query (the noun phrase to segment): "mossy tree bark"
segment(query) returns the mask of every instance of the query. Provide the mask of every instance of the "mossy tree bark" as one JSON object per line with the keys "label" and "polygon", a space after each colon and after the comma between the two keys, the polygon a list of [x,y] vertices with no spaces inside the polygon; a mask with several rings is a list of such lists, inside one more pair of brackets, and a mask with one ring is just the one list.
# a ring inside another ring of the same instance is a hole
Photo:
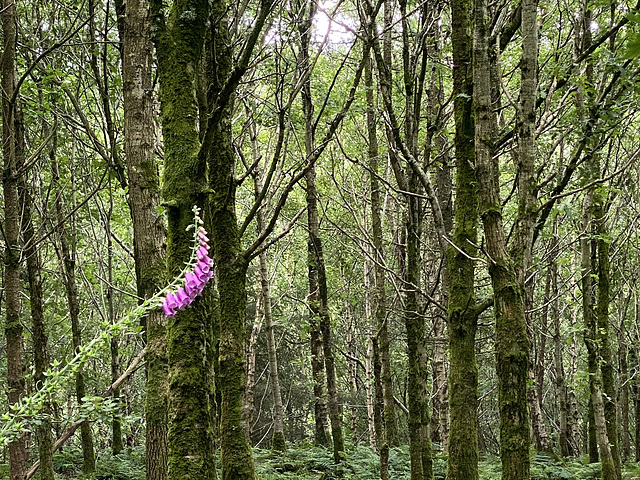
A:
{"label": "mossy tree bark", "polygon": [[[392,79],[389,41],[386,35],[382,51],[377,37],[373,35],[375,19],[372,10],[366,13],[372,17],[372,26],[370,34],[380,79],[380,89],[384,106],[389,119],[388,138],[391,153],[397,148],[402,155],[389,154],[392,167],[400,188],[409,193],[404,197],[407,207],[404,227],[406,234],[405,268],[403,282],[404,295],[403,318],[408,336],[408,379],[411,479],[432,478],[431,442],[429,432],[429,418],[426,406],[427,393],[426,386],[427,366],[424,319],[421,307],[418,302],[420,259],[420,227],[422,208],[418,198],[424,188],[436,219],[437,237],[442,250],[445,236],[443,221],[435,190],[421,165],[417,162],[418,136],[423,89],[427,66],[425,34],[419,45],[411,45],[410,40],[406,0],[399,3],[402,22],[402,46],[405,110],[403,138],[393,103],[392,92]],[[431,5],[426,2],[418,12],[422,28],[427,29],[432,16]],[[385,31],[391,21],[390,4],[385,2]],[[400,163],[400,159],[405,162],[404,168]]]}
{"label": "mossy tree bark", "polygon": [[[22,354],[23,329],[20,319],[21,302],[20,297],[20,263],[21,253],[19,244],[20,236],[20,208],[18,190],[18,174],[16,154],[17,143],[15,127],[15,101],[12,97],[15,91],[16,66],[15,62],[17,37],[16,20],[16,4],[9,0],[3,0],[0,14],[3,36],[3,51],[0,60],[0,82],[2,86],[2,114],[3,166],[2,179],[4,203],[4,229],[5,245],[4,260],[5,264],[4,281],[6,318],[4,327],[6,340],[7,370],[7,398],[9,407],[19,402],[25,391],[25,382],[23,374]],[[20,480],[24,477],[28,455],[26,449],[26,436],[22,436],[9,444],[9,472],[10,480]]]}
{"label": "mossy tree bark", "polygon": [[451,5],[452,14],[453,74],[456,165],[456,197],[454,209],[454,222],[453,241],[456,246],[447,252],[447,263],[449,279],[448,306],[448,325],[450,365],[449,386],[450,428],[447,468],[447,478],[454,480],[478,480],[478,454],[477,397],[478,373],[475,351],[475,339],[477,327],[477,317],[475,291],[475,265],[473,260],[476,256],[478,213],[477,184],[475,168],[474,131],[474,122],[472,106],[473,86],[471,21],[472,5],[468,0],[452,0]]}
{"label": "mossy tree bark", "polygon": [[[510,253],[513,258],[517,282],[524,288],[524,311],[529,312],[533,306],[533,277],[528,275],[532,259],[534,225],[538,211],[537,196],[537,184],[535,175],[536,141],[535,135],[536,125],[536,107],[538,84],[538,41],[537,0],[524,0],[520,6],[522,45],[522,52],[520,64],[520,77],[521,81],[519,101],[517,108],[517,131],[518,211],[516,220],[514,241]],[[542,415],[540,393],[542,379],[536,375],[536,366],[532,354],[529,359],[528,374],[531,383],[527,396],[536,449],[553,454]],[[545,338],[543,334],[539,347],[539,355],[544,356]],[[526,314],[526,324],[530,327],[532,320],[529,314]]]}
{"label": "mossy tree bark", "polygon": [[529,448],[530,440],[530,428],[527,404],[527,378],[530,348],[524,310],[524,284],[518,280],[514,259],[507,253],[499,189],[500,179],[498,159],[494,157],[494,144],[496,121],[492,106],[488,49],[488,29],[486,23],[487,13],[485,0],[478,0],[474,10],[474,62],[475,140],[479,209],[484,228],[489,268],[493,290],[496,321],[496,338],[495,342],[498,382],[500,421],[500,450],[502,465],[502,479],[507,480],[529,480],[530,472]]}
{"label": "mossy tree bark", "polygon": [[[166,233],[163,218],[159,212],[160,200],[160,188],[158,168],[154,153],[155,133],[153,104],[151,23],[149,0],[128,0],[124,6],[125,10],[124,21],[119,26],[123,52],[122,59],[126,167],[129,184],[129,203],[133,226],[137,295],[142,298],[150,298],[165,282],[166,275],[165,254]],[[146,433],[145,453],[146,475],[147,480],[166,480],[168,443],[167,436],[167,397],[166,318],[159,308],[148,313],[143,320],[147,350],[147,377],[145,407]]]}
{"label": "mossy tree bark", "polygon": [[237,223],[236,200],[235,158],[232,144],[231,115],[235,88],[248,67],[250,56],[271,9],[272,1],[264,0],[237,65],[232,69],[233,55],[227,17],[228,8],[225,0],[215,0],[209,4],[211,9],[209,24],[211,28],[210,45],[207,49],[206,66],[208,85],[207,96],[208,120],[200,155],[206,161],[209,174],[209,203],[211,232],[216,269],[217,286],[219,295],[219,372],[216,378],[221,393],[220,424],[222,471],[222,480],[255,480],[255,471],[251,448],[246,440],[242,426],[242,402],[244,387],[245,362],[244,354],[246,294],[246,274],[252,251],[241,249],[241,234]]}
{"label": "mossy tree bark", "polygon": [[610,238],[606,222],[606,198],[601,188],[595,192],[593,210],[595,226],[597,259],[598,263],[597,274],[598,289],[596,311],[597,340],[599,355],[599,363],[602,376],[602,384],[604,411],[607,434],[617,478],[622,478],[621,461],[619,447],[616,400],[617,396],[617,390],[614,377],[614,371],[609,334],[610,273],[609,248]]}
{"label": "mossy tree bark", "polygon": [[[206,186],[205,161],[199,157],[200,145],[197,121],[198,117],[198,106],[195,94],[209,11],[209,3],[204,0],[178,0],[172,4],[166,23],[161,2],[152,2],[152,10],[155,22],[159,78],[161,91],[162,125],[165,153],[165,165],[162,195],[168,218],[167,243],[167,268],[170,278],[178,275],[191,254],[193,234],[185,229],[193,223],[193,205],[203,206]],[[212,446],[214,439],[208,368],[211,360],[207,358],[211,327],[211,316],[205,315],[203,298],[197,300],[188,308],[169,318],[167,324],[168,390],[168,478],[175,480],[198,478],[208,480],[216,478],[214,454]],[[243,385],[233,385],[242,391]]]}

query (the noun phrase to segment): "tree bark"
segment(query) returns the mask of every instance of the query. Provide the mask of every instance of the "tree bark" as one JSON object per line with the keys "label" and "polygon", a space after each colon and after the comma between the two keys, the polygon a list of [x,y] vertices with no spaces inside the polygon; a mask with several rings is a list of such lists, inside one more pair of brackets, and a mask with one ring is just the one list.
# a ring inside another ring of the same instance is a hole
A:
{"label": "tree bark", "polygon": [[[160,200],[160,186],[158,168],[154,153],[155,141],[152,72],[153,61],[152,54],[150,6],[149,0],[127,0],[123,26],[120,36],[123,50],[122,63],[124,106],[125,152],[129,191],[129,203],[133,226],[137,295],[144,299],[151,297],[165,282],[166,274],[165,254],[166,246],[166,233],[163,218],[159,212]],[[145,419],[146,423],[145,462],[147,480],[166,480],[168,447],[167,430],[167,412],[168,376],[166,350],[166,319],[161,310],[157,309],[148,313],[143,320],[147,350]]]}
{"label": "tree bark", "polygon": [[[341,461],[345,449],[342,428],[342,421],[338,403],[333,350],[328,304],[327,283],[318,212],[318,195],[315,182],[316,175],[315,165],[311,163],[305,176],[306,184],[307,222],[309,235],[308,240],[308,259],[309,293],[308,302],[311,310],[310,314],[320,329],[327,388],[327,403],[331,428],[331,435],[333,446],[334,460],[337,464]],[[301,93],[305,123],[305,152],[309,159],[314,149],[313,107],[311,94],[310,81],[309,45],[311,36],[311,25],[317,6],[314,0],[310,0],[307,15],[299,27],[300,39],[300,62],[299,67],[302,75],[306,77]]]}
{"label": "tree bark", "polygon": [[[377,135],[372,62],[369,58],[365,67],[365,80],[367,111],[368,159],[371,209],[371,229],[372,233],[374,282],[373,289],[373,309],[375,334],[371,340],[373,359],[375,402],[373,412],[377,448],[380,457],[381,480],[389,480],[389,459],[390,437],[397,438],[397,429],[391,372],[387,315],[386,306],[384,245],[383,247],[380,189],[378,180],[379,170],[379,148]],[[369,276],[365,271],[365,281]]]}
{"label": "tree bark", "polygon": [[[192,253],[193,233],[186,228],[193,223],[193,205],[203,206],[206,188],[205,160],[199,157],[200,143],[198,131],[198,105],[195,95],[197,80],[209,14],[209,3],[204,0],[181,0],[173,3],[165,23],[162,3],[154,0],[152,6],[158,63],[159,82],[161,89],[162,127],[165,151],[165,164],[162,198],[168,216],[167,245],[167,270],[170,278],[177,276]],[[168,477],[174,480],[200,479],[212,480],[216,477],[214,456],[212,447],[214,439],[208,369],[212,360],[208,358],[212,315],[206,313],[205,299],[201,298],[167,320],[168,396]],[[244,443],[243,431],[240,425],[240,407],[243,384],[243,362],[235,363],[235,359],[230,359],[240,371],[238,375],[224,377],[221,370],[221,388],[227,387],[240,395],[237,399],[237,416],[225,419],[237,423],[236,433]],[[217,241],[216,232],[212,232],[214,246]],[[223,432],[223,452],[226,445]],[[248,467],[252,467],[252,462],[246,462]],[[223,390],[223,413],[225,408]],[[244,352],[242,341],[240,348]]]}
{"label": "tree bark", "polygon": [[449,396],[450,424],[447,477],[452,480],[475,480],[479,479],[478,466],[478,427],[477,408],[478,367],[476,362],[475,341],[477,326],[477,318],[475,290],[475,266],[473,258],[477,257],[478,200],[476,180],[474,135],[475,130],[472,103],[474,92],[472,61],[472,2],[465,0],[452,0],[451,5],[452,19],[453,69],[453,84],[455,135],[454,143],[456,158],[456,198],[454,210],[453,246],[447,252],[447,266],[449,282],[448,303],[448,326],[450,367],[449,378]]}
{"label": "tree bark", "polygon": [[258,338],[262,328],[263,320],[263,311],[262,284],[260,276],[261,272],[258,270],[258,280],[256,288],[256,309],[254,322],[251,331],[246,351],[246,384],[243,397],[242,418],[243,427],[245,431],[245,437],[248,443],[252,443],[252,429],[254,418],[254,412],[255,408],[254,403],[256,359]]}
{"label": "tree bark", "polygon": [[[3,0],[0,15],[3,32],[3,51],[0,60],[0,80],[2,87],[2,104],[3,174],[2,178],[4,202],[4,227],[5,245],[4,260],[5,264],[4,277],[5,303],[6,313],[5,328],[7,363],[7,400],[10,408],[21,399],[25,391],[25,382],[23,374],[22,352],[23,330],[20,320],[21,301],[20,296],[20,261],[21,253],[19,244],[20,236],[20,208],[17,183],[18,179],[17,161],[16,157],[15,104],[12,98],[16,88],[16,66],[15,62],[17,37],[16,24],[16,4],[9,0]],[[9,472],[10,480],[22,480],[25,474],[28,455],[26,450],[27,436],[22,436],[9,444]]]}
{"label": "tree bark", "polygon": [[[564,343],[562,334],[558,294],[558,266],[556,254],[554,253],[550,260],[547,274],[551,277],[551,282],[549,296],[551,321],[553,325],[553,338],[556,393],[558,401],[559,419],[559,440],[560,456],[565,457],[570,456],[569,432],[568,417],[569,419],[568,393],[565,374],[562,351],[562,347]],[[553,225],[553,238],[550,247],[552,252],[556,252],[558,247],[557,236],[558,221],[556,216]]]}
{"label": "tree bark", "polygon": [[617,422],[617,410],[616,403],[617,393],[614,376],[614,372],[609,335],[610,272],[609,251],[609,234],[606,223],[606,212],[605,199],[599,190],[594,195],[594,207],[593,212],[595,225],[597,258],[598,264],[597,272],[598,286],[596,321],[599,362],[602,378],[602,390],[607,434],[617,478],[621,479],[622,475]]}
{"label": "tree bark", "polygon": [[490,72],[488,57],[488,30],[486,24],[486,3],[478,0],[475,11],[474,52],[474,89],[476,126],[475,131],[476,160],[480,217],[483,221],[489,269],[493,289],[496,320],[496,337],[495,341],[500,417],[500,450],[502,465],[502,479],[507,480],[524,480],[530,477],[530,463],[529,459],[530,427],[527,403],[527,379],[530,346],[527,330],[524,307],[524,284],[518,279],[514,259],[507,253],[499,189],[500,179],[498,159],[494,157],[494,143],[496,122],[491,99]]}
{"label": "tree bark", "polygon": [[[26,172],[18,179],[18,191],[22,215],[24,247],[24,256],[26,260],[29,291],[29,300],[32,324],[32,329],[34,357],[34,373],[35,389],[39,390],[43,386],[46,379],[45,373],[50,365],[47,347],[47,328],[45,324],[44,316],[42,282],[42,265],[39,252],[36,247],[38,239],[34,228],[33,217],[33,200],[26,177]],[[53,462],[51,412],[51,406],[49,402],[45,402],[42,412],[45,417],[41,419],[41,423],[36,429],[36,433],[41,469],[40,476],[41,480],[54,480],[55,476]],[[16,111],[15,123],[16,133],[16,164],[20,170],[24,167],[24,128],[22,113],[18,107]]]}

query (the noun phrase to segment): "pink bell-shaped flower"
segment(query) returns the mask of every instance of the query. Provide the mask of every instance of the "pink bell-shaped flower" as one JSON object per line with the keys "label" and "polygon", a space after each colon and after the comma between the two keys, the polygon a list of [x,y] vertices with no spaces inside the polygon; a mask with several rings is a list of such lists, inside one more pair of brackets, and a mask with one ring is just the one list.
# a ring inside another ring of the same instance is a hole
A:
{"label": "pink bell-shaped flower", "polygon": [[209,241],[209,239],[206,234],[206,230],[205,232],[204,229],[200,229],[198,233],[199,241],[201,246],[208,245]]}
{"label": "pink bell-shaped flower", "polygon": [[187,272],[185,276],[185,284],[184,289],[188,296],[194,299],[195,295],[193,293],[196,288],[200,282],[197,276],[192,272]]}
{"label": "pink bell-shaped flower", "polygon": [[196,253],[198,260],[201,260],[208,256],[208,250],[206,246],[201,246],[197,251]]}
{"label": "pink bell-shaped flower", "polygon": [[175,295],[178,303],[178,309],[180,310],[184,310],[191,302],[191,300],[188,295],[182,287],[177,290],[177,291]]}

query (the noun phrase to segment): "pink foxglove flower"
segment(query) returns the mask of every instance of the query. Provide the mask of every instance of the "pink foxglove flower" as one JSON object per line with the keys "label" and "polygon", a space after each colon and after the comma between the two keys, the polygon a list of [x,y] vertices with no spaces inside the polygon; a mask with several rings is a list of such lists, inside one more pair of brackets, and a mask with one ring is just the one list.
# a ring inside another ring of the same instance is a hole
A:
{"label": "pink foxglove flower", "polygon": [[197,262],[192,271],[186,273],[184,279],[184,283],[176,292],[168,292],[162,306],[164,312],[167,317],[171,317],[175,315],[177,310],[183,310],[191,304],[197,296],[201,295],[206,285],[213,278],[213,267],[214,263],[213,259],[209,257],[209,252],[210,248],[206,230],[201,226],[197,233],[197,239],[198,243],[196,252]]}
{"label": "pink foxglove flower", "polygon": [[178,302],[178,309],[180,310],[184,310],[191,302],[191,300],[185,291],[184,288],[180,287],[177,291],[175,295]]}
{"label": "pink foxglove flower", "polygon": [[205,246],[201,246],[197,251],[196,253],[198,260],[202,260],[206,257],[208,257],[208,251],[206,247]]}
{"label": "pink foxglove flower", "polygon": [[200,229],[198,233],[199,241],[200,245],[204,246],[205,245],[208,247],[209,238],[206,236],[206,232],[204,229]]}

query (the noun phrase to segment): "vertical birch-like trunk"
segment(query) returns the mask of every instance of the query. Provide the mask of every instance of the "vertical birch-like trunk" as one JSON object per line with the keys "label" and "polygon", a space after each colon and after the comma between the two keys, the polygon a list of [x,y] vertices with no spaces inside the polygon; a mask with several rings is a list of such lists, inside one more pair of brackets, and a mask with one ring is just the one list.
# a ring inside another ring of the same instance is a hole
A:
{"label": "vertical birch-like trunk", "polygon": [[477,395],[478,379],[475,346],[478,313],[476,307],[475,284],[475,265],[473,260],[477,255],[478,198],[476,186],[475,151],[475,131],[472,101],[474,93],[472,62],[472,2],[465,0],[453,0],[451,4],[452,18],[453,76],[456,169],[453,241],[457,248],[450,247],[446,255],[449,279],[448,306],[448,330],[450,367],[449,378],[449,395],[450,425],[447,467],[447,478],[453,480],[478,480],[479,435],[477,413],[478,405]]}
{"label": "vertical birch-like trunk", "polygon": [[[261,293],[263,300],[263,304],[269,361],[269,374],[273,405],[273,420],[272,449],[278,452],[284,452],[286,449],[286,444],[284,432],[284,410],[278,368],[277,349],[274,330],[274,319],[271,306],[271,287],[267,265],[267,253],[264,251],[259,254],[260,278],[263,287]],[[265,221],[262,217],[260,229],[264,228]],[[264,211],[258,212],[258,217],[264,215]]]}
{"label": "vertical birch-like trunk", "polygon": [[[107,310],[108,320],[110,324],[115,324],[115,319],[113,277],[113,242],[111,228],[111,220],[113,209],[113,191],[110,179],[108,184],[109,194],[109,205],[108,209],[105,213],[104,223],[106,240],[107,256]],[[112,455],[119,455],[124,449],[122,437],[122,430],[120,421],[117,417],[113,417],[111,424]],[[110,337],[110,353],[111,381],[115,382],[119,376],[119,372],[120,368],[119,363],[119,339],[115,336]],[[115,387],[111,396],[115,404],[120,408],[120,389]]]}
{"label": "vertical birch-like trunk", "polygon": [[[342,421],[338,403],[332,335],[328,308],[328,297],[326,273],[322,242],[320,235],[320,223],[318,213],[318,195],[316,187],[316,176],[315,165],[311,164],[305,176],[306,189],[308,240],[308,262],[309,294],[308,301],[311,311],[309,315],[313,317],[312,324],[312,332],[316,323],[320,330],[327,390],[327,404],[331,429],[331,434],[335,463],[340,462],[345,449],[342,428]],[[314,0],[310,0],[307,15],[299,27],[300,39],[300,67],[301,75],[307,76],[301,91],[305,125],[305,152],[308,159],[314,150],[314,134],[313,101],[311,95],[310,82],[309,45],[311,37],[311,25],[317,6]]]}
{"label": "vertical birch-like trunk", "polygon": [[[269,364],[269,376],[273,405],[273,430],[271,447],[275,451],[283,453],[286,449],[286,442],[284,432],[284,411],[278,367],[277,350],[274,328],[274,320],[272,311],[271,292],[271,283],[269,275],[267,259],[267,251],[263,250],[258,255],[259,263],[257,297],[265,324]],[[264,195],[263,203],[256,213],[256,223],[258,234],[262,234],[266,228],[269,199],[270,195]],[[264,188],[264,173],[261,168],[256,167],[253,173],[256,199],[258,199]],[[255,124],[251,123],[250,128],[253,161],[257,161],[260,156],[260,151]]]}
{"label": "vertical birch-like trunk", "polygon": [[[310,332],[311,363],[314,386],[315,408],[315,433],[314,440],[317,445],[327,446],[332,445],[332,437],[327,414],[328,400],[327,396],[324,353],[322,343],[322,334],[320,329],[319,318],[316,311],[319,300],[317,277],[311,261],[312,252],[310,244],[308,248],[309,266],[309,302],[311,309],[309,314]],[[301,93],[305,123],[305,151],[307,155],[313,150],[314,142],[314,135],[311,127],[313,123],[313,104],[311,98],[309,44],[311,36],[312,21],[318,6],[315,1],[309,0],[307,15],[301,17],[303,20],[298,28],[300,36],[300,48],[299,63],[300,75],[306,78],[301,89]],[[309,229],[314,222],[313,215],[317,216],[317,207],[314,213],[309,208],[309,200],[313,203],[315,199],[315,194],[311,195],[307,190],[308,215]],[[310,182],[313,189],[315,178],[315,169],[310,169],[306,175],[307,189]],[[309,239],[311,242],[311,232]]]}
{"label": "vertical birch-like trunk", "polygon": [[[0,82],[2,86],[2,114],[3,166],[2,179],[4,203],[4,227],[5,245],[4,260],[5,264],[4,281],[6,318],[4,327],[6,340],[7,370],[7,398],[9,407],[19,402],[25,391],[25,382],[23,374],[22,352],[23,330],[20,320],[21,301],[20,296],[20,279],[21,253],[19,244],[20,236],[20,208],[18,194],[18,173],[16,159],[15,104],[13,97],[15,91],[17,30],[16,25],[16,4],[10,0],[3,0],[0,15],[3,34],[3,51],[0,60]],[[20,480],[24,477],[28,455],[26,448],[27,436],[21,436],[9,444],[9,472],[10,480]]]}
{"label": "vertical birch-like trunk", "polygon": [[[589,419],[589,448],[590,462],[594,461],[594,454],[598,456],[597,460],[601,461],[603,480],[618,480],[606,424],[604,404],[602,396],[602,377],[597,361],[599,354],[597,319],[593,294],[593,269],[594,246],[588,235],[593,227],[592,221],[593,215],[593,189],[589,189],[585,194],[583,209],[583,221],[584,233],[581,239],[581,252],[582,258],[581,265],[584,325],[584,340],[588,353],[588,365],[590,392]],[[593,445],[594,438],[597,445]]]}
{"label": "vertical birch-like trunk", "polygon": [[624,312],[620,317],[620,324],[618,327],[618,335],[617,335],[619,351],[619,361],[618,365],[620,374],[619,379],[620,388],[619,389],[619,395],[621,422],[620,421],[621,431],[620,435],[621,445],[621,460],[624,462],[631,460],[630,430],[629,415],[629,382],[628,359],[627,334],[625,318],[630,298],[627,297]]}
{"label": "vertical birch-like trunk", "polygon": [[374,322],[375,333],[372,338],[373,361],[375,392],[374,420],[376,437],[376,443],[380,457],[381,479],[385,480],[389,478],[389,459],[390,437],[397,429],[391,375],[385,284],[385,267],[382,230],[381,205],[381,191],[378,179],[379,171],[379,148],[377,136],[372,63],[369,58],[365,67],[365,79],[367,110],[368,157],[371,209],[371,224],[373,248],[374,292],[373,299],[375,324]]}
{"label": "vertical birch-like trunk", "polygon": [[[129,203],[133,227],[137,295],[146,300],[165,284],[166,272],[165,258],[166,246],[166,233],[163,218],[159,212],[160,200],[160,187],[158,167],[155,157],[155,135],[152,74],[153,59],[152,52],[150,6],[149,0],[126,0],[124,22],[119,24],[123,55],[122,62],[125,150],[127,174],[129,187]],[[149,312],[143,320],[147,350],[145,415],[146,425],[145,460],[147,480],[166,480],[168,447],[167,432],[167,412],[168,376],[166,350],[166,319],[161,310],[157,309]]]}
{"label": "vertical birch-like trunk", "polygon": [[603,400],[607,435],[615,470],[616,478],[621,479],[622,475],[621,461],[619,447],[617,411],[616,403],[617,391],[614,376],[614,371],[609,334],[610,273],[609,246],[609,233],[606,222],[606,211],[605,198],[599,189],[594,195],[593,219],[595,224],[597,261],[598,266],[597,271],[598,292],[596,306],[596,316],[597,338],[599,357],[599,366],[601,371]]}
{"label": "vertical birch-like trunk", "polygon": [[[493,148],[496,128],[496,121],[491,100],[490,67],[488,57],[488,37],[486,2],[479,0],[475,6],[474,55],[475,143],[480,217],[483,223],[489,268],[493,290],[496,321],[496,337],[495,341],[500,419],[500,452],[502,464],[502,479],[507,480],[524,480],[530,477],[529,445],[530,441],[530,427],[527,403],[527,379],[530,345],[527,332],[524,305],[524,284],[519,281],[514,260],[507,251],[505,234],[503,225],[499,186],[500,175],[498,158],[494,158]],[[523,42],[532,35],[525,32]]]}
{"label": "vertical birch-like trunk", "polygon": [[[42,265],[40,256],[37,246],[38,239],[35,232],[33,214],[33,200],[26,177],[25,173],[19,178],[18,185],[19,200],[21,206],[23,226],[24,254],[26,261],[29,290],[29,301],[31,314],[34,360],[34,378],[36,390],[40,389],[46,380],[45,373],[50,365],[47,347],[47,328],[45,324],[42,283]],[[40,466],[40,480],[54,480],[55,476],[53,462],[51,412],[51,404],[47,401],[43,406],[44,417],[36,429]],[[22,113],[17,105],[15,122],[16,134],[16,163],[19,169],[24,167],[24,127]]]}
{"label": "vertical birch-like trunk", "polygon": [[557,248],[558,248],[557,236],[558,220],[555,216],[553,224],[553,238],[550,247],[551,252],[553,252],[549,263],[548,272],[551,282],[549,294],[550,298],[550,310],[551,322],[553,326],[553,345],[556,393],[558,402],[559,420],[559,440],[560,455],[567,458],[570,454],[569,431],[568,421],[569,417],[568,393],[563,358],[563,349],[564,341],[561,328],[561,323],[559,305]]}
{"label": "vertical birch-like trunk", "polygon": [[[57,145],[57,138],[54,132],[53,142],[49,155],[53,182],[55,186],[55,200],[56,218],[58,226],[58,240],[60,244],[60,261],[64,276],[64,281],[72,333],[72,339],[74,355],[78,353],[82,345],[80,322],[80,308],[76,277],[76,263],[75,234],[71,220],[72,230],[69,234],[65,228],[66,222],[66,215],[64,209],[56,151]],[[89,421],[85,421],[80,425],[81,435],[81,442],[83,454],[83,463],[82,470],[83,474],[92,474],[95,470],[95,455],[92,429]],[[85,379],[82,365],[75,371],[75,392],[78,405],[82,404],[82,400],[86,395]],[[71,176],[71,185],[75,188],[75,179],[72,165]]]}
{"label": "vertical birch-like trunk", "polygon": [[261,272],[258,270],[258,279],[256,289],[256,309],[255,316],[248,343],[246,350],[246,384],[243,397],[242,420],[246,441],[252,443],[252,429],[254,418],[255,405],[254,404],[256,360],[258,338],[262,328],[264,314],[263,310],[262,289]]}

